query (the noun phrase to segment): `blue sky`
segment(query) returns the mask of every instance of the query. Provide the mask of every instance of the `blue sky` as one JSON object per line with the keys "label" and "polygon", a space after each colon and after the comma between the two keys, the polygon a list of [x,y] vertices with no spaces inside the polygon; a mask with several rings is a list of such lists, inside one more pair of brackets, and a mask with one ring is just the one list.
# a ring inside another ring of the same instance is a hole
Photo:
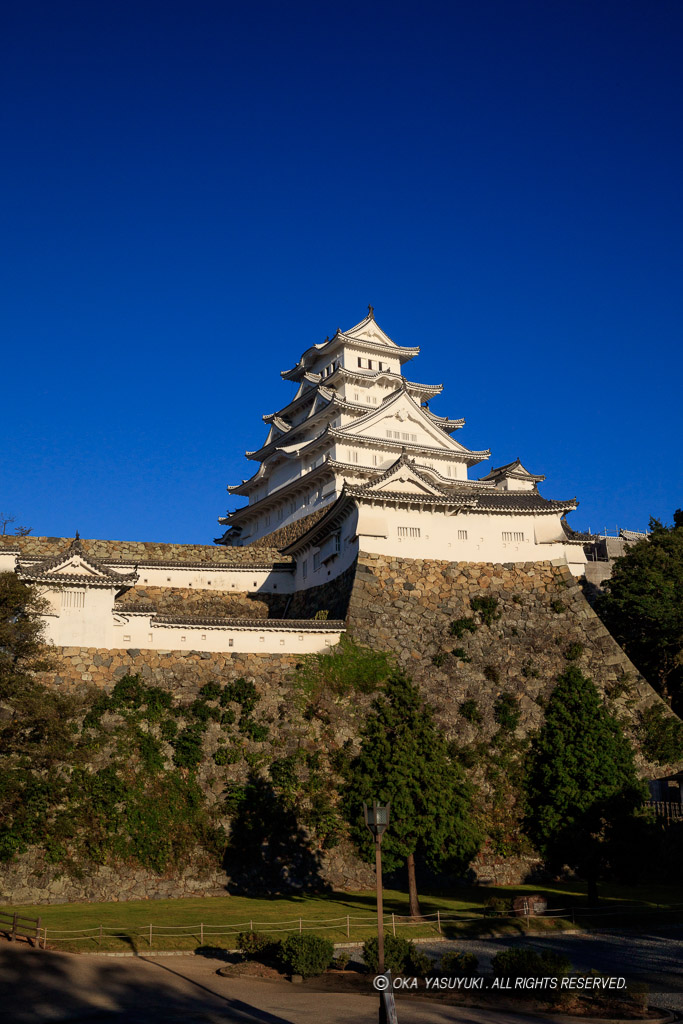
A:
{"label": "blue sky", "polygon": [[254,471],[242,455],[266,437],[261,417],[287,403],[294,387],[278,377],[307,346],[361,319],[372,302],[378,322],[398,343],[423,346],[408,375],[446,386],[432,410],[468,419],[458,438],[472,449],[492,447],[492,466],[520,457],[533,473],[545,473],[544,496],[580,499],[573,526],[644,528],[651,514],[668,521],[680,504],[683,182],[682,85],[683,6],[678,2],[493,0],[400,3],[227,2],[24,0],[3,8],[0,54],[2,109],[0,318],[5,436],[0,452],[0,507],[42,534],[209,543],[219,532],[215,518],[234,505],[224,488]]}

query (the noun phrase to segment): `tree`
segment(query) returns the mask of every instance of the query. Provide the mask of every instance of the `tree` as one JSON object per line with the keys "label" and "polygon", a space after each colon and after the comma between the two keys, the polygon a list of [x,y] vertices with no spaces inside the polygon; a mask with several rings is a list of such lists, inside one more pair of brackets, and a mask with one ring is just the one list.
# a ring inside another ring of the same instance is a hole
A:
{"label": "tree", "polygon": [[363,859],[370,861],[374,858],[374,842],[364,823],[362,804],[375,800],[391,802],[390,825],[382,840],[383,863],[390,872],[405,862],[407,867],[410,915],[420,916],[415,873],[415,855],[423,855],[432,867],[464,867],[478,851],[480,839],[471,810],[472,789],[465,781],[458,766],[450,760],[444,738],[434,723],[432,708],[423,704],[418,690],[405,675],[395,671],[387,681],[383,691],[376,699],[362,733],[361,750],[348,769],[348,786],[343,801],[344,813],[350,825],[352,838]]}
{"label": "tree", "polygon": [[545,723],[531,746],[525,779],[526,803],[525,830],[550,865],[559,868],[568,865],[587,881],[589,898],[596,899],[598,879],[618,851],[618,839],[628,822],[635,822],[638,810],[647,798],[647,790],[636,774],[632,749],[616,721],[605,708],[594,685],[572,664],[560,677],[546,708]]}
{"label": "tree", "polygon": [[669,700],[677,712],[683,711],[683,578],[683,511],[678,510],[674,515],[674,525],[669,527],[654,519],[650,521],[650,536],[626,548],[626,553],[615,561],[611,579],[604,583],[605,593],[596,600],[595,609],[617,641],[621,644],[636,666],[665,699]]}
{"label": "tree", "polygon": [[33,528],[24,526],[17,526],[15,530],[15,536],[29,536],[32,532]]}
{"label": "tree", "polygon": [[13,515],[4,513],[0,513],[0,524],[2,527],[2,536],[6,535],[7,526],[10,525],[16,521],[16,515]]}

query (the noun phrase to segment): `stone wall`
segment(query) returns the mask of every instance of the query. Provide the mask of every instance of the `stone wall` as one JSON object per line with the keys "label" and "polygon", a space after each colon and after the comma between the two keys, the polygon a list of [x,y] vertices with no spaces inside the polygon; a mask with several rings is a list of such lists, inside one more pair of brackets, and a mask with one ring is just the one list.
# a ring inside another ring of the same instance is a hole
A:
{"label": "stone wall", "polygon": [[[276,546],[272,544],[250,547],[234,548],[217,545],[198,545],[89,539],[81,539],[85,555],[96,559],[113,560],[128,562],[152,561],[167,562],[202,562],[225,565],[260,565],[274,562],[287,563],[290,559],[279,554]],[[48,558],[61,554],[67,550],[74,538],[0,536],[0,550],[20,551],[22,557]]]}
{"label": "stone wall", "polygon": [[283,594],[206,590],[176,587],[156,587],[144,585],[131,588],[115,601],[115,611],[151,612],[168,615],[179,615],[192,618],[213,617],[248,618],[282,618],[290,598]]}
{"label": "stone wall", "polygon": [[314,618],[318,611],[327,611],[329,620],[337,619],[342,620],[346,618],[356,573],[355,563],[343,573],[332,581],[304,590],[295,592],[287,614],[287,618],[294,618],[307,619]]}
{"label": "stone wall", "polygon": [[229,550],[255,550],[263,552],[263,549],[281,549],[294,542],[321,519],[330,506],[324,508],[311,513],[264,536],[243,548],[234,548]]}
{"label": "stone wall", "polygon": [[[543,722],[543,707],[559,675],[569,665],[566,655],[573,645],[580,652],[576,663],[608,698],[613,711],[635,731],[639,712],[651,704],[664,704],[614,640],[586,600],[580,584],[566,567],[543,563],[458,563],[360,554],[347,619],[348,630],[363,644],[393,652],[399,664],[419,683],[436,708],[438,717],[449,736],[466,742],[492,735],[496,728],[493,715],[494,700],[503,690],[518,696],[521,710],[520,736],[538,728]],[[469,601],[478,596],[494,596],[498,602],[495,621],[457,639],[448,633],[451,621],[475,616]],[[459,715],[459,704],[468,697],[478,701],[484,718],[483,726],[472,726]],[[649,765],[639,754],[639,767],[644,774],[663,775],[666,767]],[[455,653],[460,648],[469,661]]]}

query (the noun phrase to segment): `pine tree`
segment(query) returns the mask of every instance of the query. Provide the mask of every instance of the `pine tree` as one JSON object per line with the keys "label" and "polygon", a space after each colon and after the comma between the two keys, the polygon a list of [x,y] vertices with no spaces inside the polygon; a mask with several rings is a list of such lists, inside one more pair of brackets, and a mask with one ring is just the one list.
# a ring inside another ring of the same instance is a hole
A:
{"label": "pine tree", "polygon": [[647,790],[637,777],[632,750],[618,723],[605,708],[593,683],[583,675],[577,666],[571,665],[560,678],[546,708],[545,723],[531,746],[525,781],[527,804],[525,830],[549,864],[556,867],[569,866],[588,882],[589,898],[595,899],[598,879],[608,865],[616,850],[616,838],[647,797]]}
{"label": "pine tree", "polygon": [[464,867],[478,851],[480,840],[471,809],[472,789],[465,781],[459,767],[449,757],[444,737],[434,723],[432,708],[423,704],[418,690],[405,675],[396,672],[390,676],[381,695],[373,702],[372,711],[363,729],[361,750],[350,766],[344,809],[355,845],[363,859],[370,861],[374,858],[374,842],[364,823],[362,803],[391,802],[390,825],[382,840],[383,866],[390,872],[407,863],[410,911],[411,916],[420,916],[415,873],[415,854],[423,855],[431,867]]}
{"label": "pine tree", "polygon": [[674,525],[669,527],[654,519],[650,521],[649,537],[629,546],[624,555],[615,560],[611,578],[604,583],[605,592],[596,599],[595,608],[612,634],[623,647],[636,666],[665,699],[669,699],[676,713],[683,713],[683,603],[680,596],[683,591],[683,511],[679,510],[674,515]]}

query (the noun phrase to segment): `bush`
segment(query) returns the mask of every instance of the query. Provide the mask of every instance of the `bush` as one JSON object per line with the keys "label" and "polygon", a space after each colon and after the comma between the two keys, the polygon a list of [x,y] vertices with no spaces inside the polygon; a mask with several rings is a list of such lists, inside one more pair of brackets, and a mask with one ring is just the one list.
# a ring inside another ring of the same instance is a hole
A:
{"label": "bush", "polygon": [[559,614],[565,610],[565,606],[563,602],[558,599],[554,599],[551,603],[551,608],[554,613]]}
{"label": "bush", "polygon": [[491,897],[486,902],[484,912],[486,916],[497,916],[509,914],[512,910],[512,901],[499,897]]}
{"label": "bush", "polygon": [[425,977],[433,971],[434,963],[430,957],[419,948],[415,943],[411,943],[411,947],[408,958],[407,965],[408,973],[417,977]]}
{"label": "bush", "polygon": [[196,768],[202,760],[203,727],[201,723],[196,723],[191,726],[188,726],[180,732],[174,742],[174,750],[173,761],[179,767]]}
{"label": "bush", "polygon": [[569,644],[564,653],[566,660],[570,661],[574,661],[579,659],[583,653],[584,649],[583,645],[579,642],[574,642]]}
{"label": "bush", "polygon": [[465,952],[456,951],[452,951],[444,954],[442,958],[441,965],[442,972],[457,977],[473,977],[477,975],[478,971],[478,959],[474,954]]}
{"label": "bush", "polygon": [[571,968],[571,962],[564,956],[547,951],[534,949],[530,947],[522,947],[508,949],[497,954],[492,961],[493,972],[495,976],[503,978],[539,978],[553,976],[563,976],[568,974]]}
{"label": "bush", "polygon": [[470,606],[473,611],[480,613],[482,620],[485,625],[490,626],[494,620],[500,618],[500,613],[497,612],[498,604],[498,599],[492,596],[480,596],[470,599]]}
{"label": "bush", "polygon": [[667,714],[662,704],[649,707],[641,715],[644,736],[642,745],[643,751],[650,760],[664,764],[676,762],[683,757],[683,723],[672,714]]}
{"label": "bush", "polygon": [[265,954],[272,954],[278,945],[277,941],[273,940],[269,935],[252,931],[238,933],[237,940],[237,946],[246,958],[256,958]]}
{"label": "bush", "polygon": [[494,718],[503,731],[510,732],[514,731],[518,725],[521,713],[519,707],[518,701],[512,694],[504,692],[496,700],[494,706]]}
{"label": "bush", "polygon": [[460,647],[455,647],[452,652],[453,656],[460,660],[464,662],[471,662],[472,659],[468,656],[464,648]]}
{"label": "bush", "polygon": [[495,684],[497,684],[500,680],[500,675],[499,671],[495,666],[491,665],[486,665],[483,670],[483,674],[487,680]]}
{"label": "bush", "polygon": [[[404,969],[411,954],[412,943],[400,936],[384,935],[384,951],[385,969],[399,975]],[[365,942],[363,948],[363,959],[366,965],[375,973],[379,971],[378,954],[378,939],[374,937]]]}
{"label": "bush", "polygon": [[331,965],[334,951],[333,943],[328,939],[315,935],[303,934],[289,936],[281,942],[279,954],[283,967],[292,974],[298,974],[305,978],[321,974]]}
{"label": "bush", "polygon": [[465,632],[474,632],[478,627],[478,625],[473,618],[461,618],[451,622],[449,628],[450,635],[461,640]]}
{"label": "bush", "polygon": [[448,658],[447,654],[443,652],[438,652],[432,656],[432,663],[436,668],[441,667],[447,662]]}
{"label": "bush", "polygon": [[462,702],[459,706],[459,712],[467,721],[473,724],[479,724],[482,720],[482,714],[476,700],[470,698]]}

